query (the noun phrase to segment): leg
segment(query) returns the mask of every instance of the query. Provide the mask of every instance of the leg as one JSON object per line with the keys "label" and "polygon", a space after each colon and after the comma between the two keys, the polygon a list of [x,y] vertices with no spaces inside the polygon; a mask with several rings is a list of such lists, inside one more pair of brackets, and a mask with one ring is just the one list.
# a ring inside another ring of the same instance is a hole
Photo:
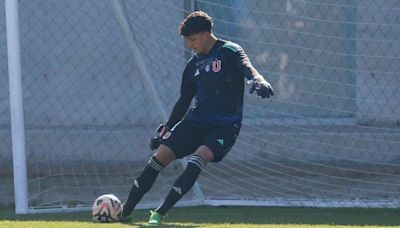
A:
{"label": "leg", "polygon": [[161,170],[166,166],[173,160],[175,159],[175,155],[173,151],[168,147],[164,145],[160,145],[159,147],[144,169],[140,176],[136,179],[134,181],[132,186],[127,200],[124,204],[123,209],[123,217],[126,217],[130,215],[139,201],[140,201],[144,194],[150,190],[158,175]]}
{"label": "leg", "polygon": [[175,205],[175,203],[179,201],[191,188],[197,179],[201,171],[205,166],[206,164],[214,159],[214,155],[212,151],[206,146],[202,145],[196,150],[194,154],[189,157],[188,165],[185,170],[178,179],[177,179],[162,205],[155,210],[158,214],[165,215],[167,211]]}
{"label": "leg", "polygon": [[197,179],[201,171],[208,162],[220,162],[232,147],[236,139],[240,129],[239,123],[231,126],[207,129],[206,135],[203,135],[204,139],[203,143],[189,159],[188,164],[185,170],[178,179],[177,179],[163,204],[155,210],[156,214],[161,215],[165,215],[167,211],[189,191]]}

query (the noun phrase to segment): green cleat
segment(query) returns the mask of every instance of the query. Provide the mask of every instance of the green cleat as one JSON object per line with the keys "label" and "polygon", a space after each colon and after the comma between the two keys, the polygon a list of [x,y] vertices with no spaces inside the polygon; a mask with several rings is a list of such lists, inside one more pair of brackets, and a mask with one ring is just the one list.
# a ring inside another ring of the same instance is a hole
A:
{"label": "green cleat", "polygon": [[164,216],[155,211],[151,210],[150,211],[150,215],[151,213],[148,223],[151,224],[156,225],[160,225],[161,223],[161,221]]}

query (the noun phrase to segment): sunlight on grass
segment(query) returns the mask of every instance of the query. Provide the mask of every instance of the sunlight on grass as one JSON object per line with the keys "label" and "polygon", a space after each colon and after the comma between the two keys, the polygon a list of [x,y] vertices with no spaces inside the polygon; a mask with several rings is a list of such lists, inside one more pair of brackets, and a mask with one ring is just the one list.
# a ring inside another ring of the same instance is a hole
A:
{"label": "sunlight on grass", "polygon": [[[370,228],[395,227],[400,227],[400,209],[368,209],[346,208],[295,208],[273,207],[205,207],[198,207],[175,208],[170,211],[168,216],[163,220],[163,227],[217,227],[247,227],[298,228],[312,227],[313,228],[325,228],[329,227],[342,228],[353,228],[357,227]],[[68,227],[155,227],[147,224],[149,214],[149,210],[136,210],[133,215],[133,221],[129,224],[113,223],[115,224],[105,224],[95,223],[91,221],[91,216],[89,211],[74,213],[37,214],[21,215],[16,215],[12,209],[0,209],[0,227],[53,227],[59,228]]]}

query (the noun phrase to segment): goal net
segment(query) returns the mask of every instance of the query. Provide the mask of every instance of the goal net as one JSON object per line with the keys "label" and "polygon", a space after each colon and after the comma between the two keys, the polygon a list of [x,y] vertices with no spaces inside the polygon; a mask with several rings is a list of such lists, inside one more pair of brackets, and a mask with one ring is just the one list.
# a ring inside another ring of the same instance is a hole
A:
{"label": "goal net", "polygon": [[[262,1],[212,0],[130,0],[88,1],[72,0],[19,0],[19,9],[22,82],[27,169],[28,205],[30,212],[57,210],[73,210],[90,207],[97,196],[111,192],[122,200],[126,199],[133,180],[141,171],[152,154],[148,144],[158,124],[166,121],[178,97],[182,72],[186,62],[192,54],[178,33],[178,25],[186,15],[196,9],[207,11],[214,19],[215,34],[220,38],[237,42],[243,47],[257,69],[270,81],[276,92],[275,98],[262,100],[246,93],[242,131],[233,149],[222,162],[208,165],[192,190],[183,199],[179,205],[251,205],[341,207],[400,207],[400,79],[397,74],[400,70],[400,27],[399,23],[400,1],[286,0]],[[156,207],[162,201],[185,166],[184,161],[175,161],[161,173],[152,189],[141,202],[140,208]],[[0,62],[0,107],[1,123],[0,139],[10,142],[10,133],[7,67]],[[1,146],[7,153],[0,159],[4,162],[11,159],[11,142]],[[6,37],[0,36],[0,49],[6,50]],[[4,20],[0,18],[0,25],[5,26]]]}

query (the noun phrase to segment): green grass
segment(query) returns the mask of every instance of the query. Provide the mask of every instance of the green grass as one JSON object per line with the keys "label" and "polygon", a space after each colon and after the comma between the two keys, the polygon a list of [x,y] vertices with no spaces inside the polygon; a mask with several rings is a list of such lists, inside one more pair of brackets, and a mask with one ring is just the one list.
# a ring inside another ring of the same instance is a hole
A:
{"label": "green grass", "polygon": [[[278,228],[325,227],[400,227],[400,209],[337,209],[299,208],[265,207],[205,207],[175,208],[170,211],[168,217],[164,219],[164,227],[274,227]],[[0,209],[0,227],[55,227],[59,228],[66,227],[149,227],[146,222],[149,214],[148,210],[138,210],[134,212],[134,220],[129,224],[99,224],[91,222],[91,217],[90,212],[47,214],[16,215],[12,209]]]}

